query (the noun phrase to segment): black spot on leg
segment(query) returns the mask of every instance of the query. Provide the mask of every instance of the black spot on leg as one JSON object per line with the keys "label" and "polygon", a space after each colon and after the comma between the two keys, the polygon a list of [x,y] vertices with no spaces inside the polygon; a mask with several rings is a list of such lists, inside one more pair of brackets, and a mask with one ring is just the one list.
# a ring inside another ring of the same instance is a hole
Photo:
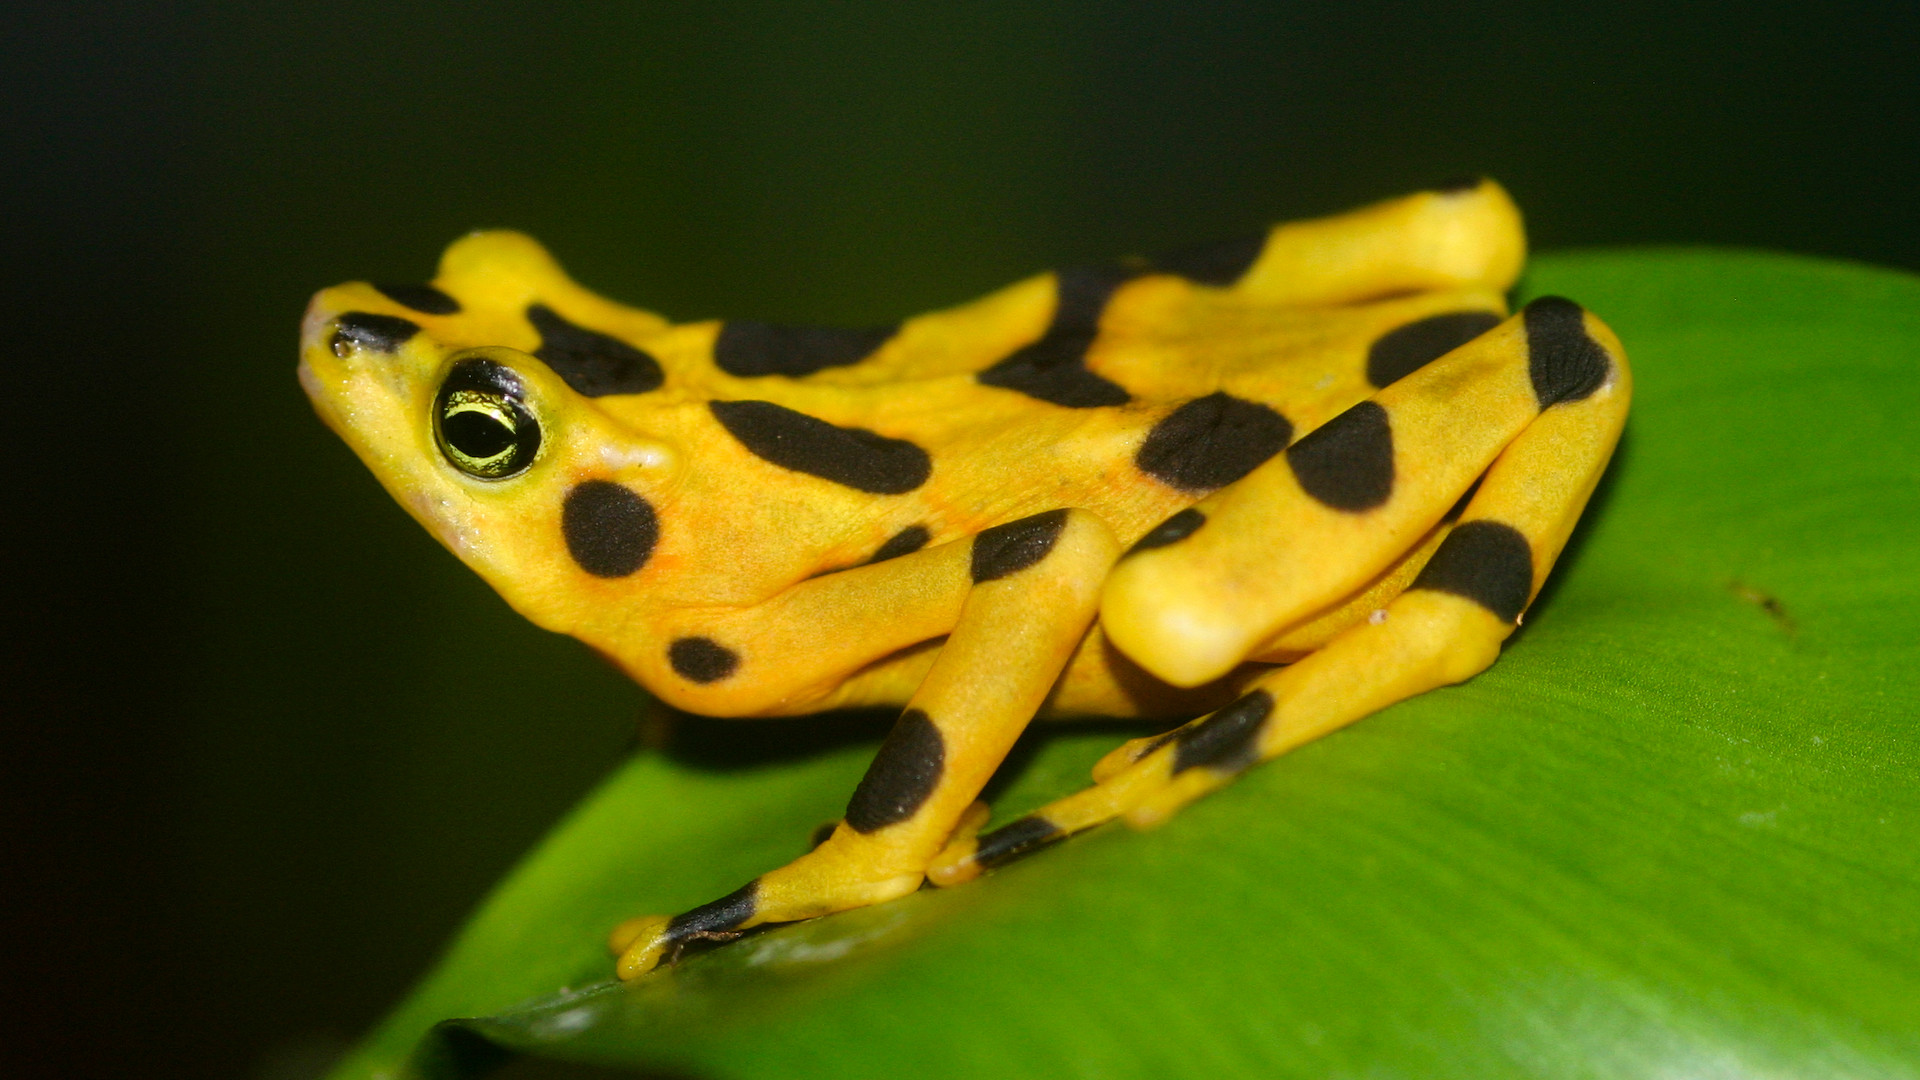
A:
{"label": "black spot on leg", "polygon": [[681,943],[704,937],[725,935],[753,917],[757,909],[758,879],[715,901],[690,910],[670,920],[663,935],[672,942]]}
{"label": "black spot on leg", "polygon": [[1265,690],[1256,690],[1203,719],[1178,730],[1174,737],[1176,745],[1171,772],[1177,774],[1195,766],[1207,766],[1226,772],[1239,772],[1257,759],[1257,736],[1273,710],[1273,699]]}
{"label": "black spot on leg", "polygon": [[971,554],[971,577],[976,584],[1005,577],[1038,563],[1050,552],[1066,522],[1068,510],[1056,509],[983,530],[974,539]]}
{"label": "black spot on leg", "polygon": [[712,401],[709,407],[716,419],[751,453],[773,464],[874,494],[902,494],[924,485],[932,472],[928,452],[911,442],[882,436],[862,428],[844,428],[764,400]]}
{"label": "black spot on leg", "polygon": [[977,375],[980,384],[1013,390],[1067,408],[1089,408],[1127,404],[1131,397],[1125,389],[1085,368],[1086,353],[1097,334],[1100,315],[1115,290],[1135,273],[1115,267],[1065,269],[1058,272],[1056,310],[1050,325],[1040,339],[1020,349]]}
{"label": "black spot on leg", "polygon": [[374,288],[393,301],[420,313],[440,316],[456,314],[462,310],[460,304],[452,297],[436,287],[425,284],[375,284]]}
{"label": "black spot on leg", "polygon": [[1178,512],[1150,530],[1132,545],[1125,555],[1131,555],[1143,551],[1167,546],[1186,538],[1205,524],[1206,519],[1202,511],[1189,507]]}
{"label": "black spot on leg", "polygon": [[601,578],[620,578],[634,573],[646,563],[658,539],[658,521],[649,502],[622,485],[606,480],[587,480],[575,486],[564,499],[560,524],[569,553],[579,566],[588,573]]}
{"label": "black spot on leg", "polygon": [[867,561],[869,565],[886,561],[917,552],[927,544],[931,537],[928,528],[915,524],[904,529],[881,545]]}
{"label": "black spot on leg", "polygon": [[1484,311],[1461,311],[1430,316],[1399,327],[1381,336],[1369,349],[1366,378],[1376,387],[1385,387],[1499,325],[1501,318],[1493,313]]}
{"label": "black spot on leg", "polygon": [[1459,175],[1444,179],[1429,188],[1434,193],[1445,195],[1454,195],[1463,194],[1478,189],[1482,183],[1482,178],[1472,175]]}
{"label": "black spot on leg", "polygon": [[924,711],[910,707],[902,714],[851,797],[844,821],[856,832],[866,834],[911,818],[936,788],[944,772],[945,749],[943,736]]}
{"label": "black spot on leg", "polygon": [[355,346],[367,348],[384,353],[392,353],[420,331],[419,325],[401,317],[361,312],[347,312],[337,318],[331,346],[336,355],[344,355],[347,349]]}
{"label": "black spot on leg", "polygon": [[1515,623],[1529,600],[1534,579],[1530,543],[1517,529],[1500,522],[1481,519],[1458,525],[1449,533],[1409,588],[1445,592],[1476,602],[1506,622]]}
{"label": "black spot on leg", "polygon": [[975,863],[986,870],[1004,865],[1065,839],[1068,834],[1046,818],[1038,815],[1032,815],[1016,820],[1001,828],[979,836],[974,858]]}
{"label": "black spot on leg", "polygon": [[1152,257],[1149,262],[1155,270],[1180,276],[1197,283],[1217,287],[1229,287],[1236,283],[1256,261],[1264,248],[1268,236],[1264,233],[1217,242],[1181,248]]}
{"label": "black spot on leg", "polygon": [[1370,400],[1358,403],[1288,448],[1287,456],[1298,482],[1309,495],[1330,508],[1352,512],[1368,511],[1385,503],[1391,494],[1395,477],[1391,423],[1386,409]]}
{"label": "black spot on leg", "polygon": [[1285,448],[1292,435],[1292,425],[1285,417],[1268,406],[1217,392],[1185,403],[1157,423],[1143,441],[1134,461],[1141,470],[1181,491],[1208,492],[1236,481]]}
{"label": "black spot on leg", "polygon": [[705,685],[728,678],[739,666],[739,657],[735,652],[706,637],[684,637],[671,642],[668,651],[669,662],[675,672],[689,681]]}
{"label": "black spot on leg", "polygon": [[1535,299],[1522,310],[1529,353],[1529,371],[1539,405],[1543,409],[1559,403],[1582,400],[1597,390],[1608,376],[1611,366],[1609,355],[1586,331],[1582,308],[1572,301],[1555,295]]}
{"label": "black spot on leg", "polygon": [[588,397],[649,392],[661,386],[664,376],[658,361],[645,351],[609,335],[574,325],[546,306],[538,303],[528,306],[526,316],[543,341],[533,354],[555,371],[574,391]]}
{"label": "black spot on leg", "polygon": [[728,320],[722,327],[714,345],[715,364],[726,373],[743,378],[774,375],[794,377],[803,376],[828,368],[856,364],[868,358],[897,332],[897,326],[863,329],[786,325],[748,320]]}

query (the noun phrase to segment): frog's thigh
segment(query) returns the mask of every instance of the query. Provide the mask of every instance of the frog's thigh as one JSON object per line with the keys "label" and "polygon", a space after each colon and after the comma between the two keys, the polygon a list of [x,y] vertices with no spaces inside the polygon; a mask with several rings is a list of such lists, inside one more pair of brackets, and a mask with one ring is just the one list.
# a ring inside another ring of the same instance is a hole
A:
{"label": "frog's thigh", "polygon": [[1547,298],[1468,343],[1401,379],[1311,432],[1242,479],[1155,528],[1115,569],[1103,597],[1102,624],[1116,645],[1154,674],[1178,686],[1194,686],[1218,677],[1291,628],[1357,593],[1413,550],[1513,438],[1547,409],[1585,400],[1624,378],[1623,355],[1612,333],[1569,301]]}
{"label": "frog's thigh", "polygon": [[721,900],[672,919],[656,917],[628,922],[613,933],[623,979],[650,971],[667,952],[694,938],[721,936],[758,924],[806,918],[892,899],[918,888],[930,859],[940,851],[985,783],[1036,711],[1094,618],[1101,582],[1118,553],[1118,543],[1103,522],[1086,512],[1061,509],[984,531],[971,542],[971,587],[952,633],[850,800],[845,820],[813,851]]}
{"label": "frog's thigh", "polygon": [[951,884],[1122,814],[1134,825],[1154,825],[1188,802],[1227,783],[1248,765],[1285,752],[1415,694],[1469,678],[1491,664],[1553,566],[1613,452],[1625,419],[1631,390],[1629,372],[1610,335],[1601,334],[1616,361],[1604,382],[1585,396],[1550,406],[1501,453],[1467,507],[1410,586],[1372,618],[1350,627],[1298,662],[1261,677],[1235,703],[1158,738],[1135,740],[1113,752],[1095,768],[1095,785],[981,837],[957,836],[928,870],[935,884]]}

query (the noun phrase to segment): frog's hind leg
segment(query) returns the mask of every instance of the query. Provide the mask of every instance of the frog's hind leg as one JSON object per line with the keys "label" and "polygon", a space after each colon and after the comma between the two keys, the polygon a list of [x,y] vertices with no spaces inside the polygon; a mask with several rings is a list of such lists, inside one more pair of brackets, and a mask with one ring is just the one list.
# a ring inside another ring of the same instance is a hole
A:
{"label": "frog's hind leg", "polygon": [[[958,835],[929,870],[936,884],[953,884],[1072,833],[1120,816],[1139,827],[1157,824],[1187,803],[1223,785],[1254,762],[1269,759],[1417,693],[1470,678],[1490,665],[1544,581],[1606,466],[1625,419],[1631,379],[1610,334],[1599,333],[1614,358],[1606,380],[1586,394],[1547,407],[1499,454],[1465,508],[1403,591],[1296,662],[1258,677],[1235,703],[1156,738],[1134,740],[1110,754],[1095,767],[1095,785],[980,837]],[[1548,315],[1568,334],[1580,324],[1581,312],[1563,300],[1535,310],[1536,347],[1546,345]]]}
{"label": "frog's hind leg", "polygon": [[919,888],[928,864],[963,823],[977,829],[974,799],[1042,703],[1094,619],[1101,584],[1120,547],[1107,525],[1085,511],[1057,510],[986,530],[971,540],[968,593],[951,633],[849,802],[846,817],[815,850],[720,900],[673,918],[649,917],[624,923],[611,937],[623,979],[641,975],[689,941],[729,936],[754,925],[808,918],[892,899]]}
{"label": "frog's hind leg", "polygon": [[[1353,596],[1417,546],[1511,441],[1550,410],[1571,410],[1608,430],[1608,451],[1626,407],[1625,365],[1617,338],[1571,301],[1544,297],[1513,318],[1396,381],[1317,428],[1243,477],[1151,530],[1116,567],[1103,594],[1102,626],[1120,649],[1158,677],[1179,686],[1196,686],[1221,676],[1293,627]],[[1545,475],[1585,466],[1570,459]],[[1574,408],[1591,400],[1597,409]]]}

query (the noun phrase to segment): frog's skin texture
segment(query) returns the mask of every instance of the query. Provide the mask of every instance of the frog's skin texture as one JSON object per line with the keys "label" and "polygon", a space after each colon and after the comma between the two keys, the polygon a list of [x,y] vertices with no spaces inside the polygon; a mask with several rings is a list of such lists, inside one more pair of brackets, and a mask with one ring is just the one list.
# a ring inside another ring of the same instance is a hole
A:
{"label": "frog's skin texture", "polygon": [[[537,243],[515,232],[476,232],[450,247],[431,286],[340,285],[317,294],[305,319],[300,376],[319,413],[410,512],[529,619],[595,646],[670,706],[719,717],[771,716],[883,704],[904,710],[831,835],[810,853],[703,908],[627,922],[612,935],[622,977],[640,976],[689,941],[885,901],[932,881],[944,886],[1113,817],[1151,825],[1245,769],[1416,693],[1469,678],[1490,664],[1548,574],[1612,452],[1629,408],[1630,372],[1616,336],[1570,300],[1542,298],[1510,318],[1503,301],[1524,260],[1520,215],[1498,184],[1471,180],[1231,243],[1106,267],[1038,275],[971,303],[879,329],[844,331],[739,321],[676,324],[577,287]],[[1087,789],[983,836],[979,791],[1036,714],[1201,718],[1108,754]]]}

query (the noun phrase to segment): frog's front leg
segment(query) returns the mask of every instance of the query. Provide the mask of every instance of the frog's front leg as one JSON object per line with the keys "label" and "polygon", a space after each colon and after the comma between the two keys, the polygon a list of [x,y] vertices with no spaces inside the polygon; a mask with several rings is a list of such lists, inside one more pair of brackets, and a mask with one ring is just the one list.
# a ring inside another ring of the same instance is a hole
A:
{"label": "frog's front leg", "polygon": [[1094,618],[1102,582],[1118,553],[1118,541],[1101,521],[1084,511],[1056,510],[986,530],[967,542],[970,586],[951,634],[849,802],[845,818],[822,845],[786,866],[770,872],[720,900],[672,918],[657,916],[631,920],[612,933],[621,978],[634,979],[690,940],[727,936],[754,925],[808,918],[892,899],[919,888],[930,860],[944,847],[977,795],[1041,704]]}

